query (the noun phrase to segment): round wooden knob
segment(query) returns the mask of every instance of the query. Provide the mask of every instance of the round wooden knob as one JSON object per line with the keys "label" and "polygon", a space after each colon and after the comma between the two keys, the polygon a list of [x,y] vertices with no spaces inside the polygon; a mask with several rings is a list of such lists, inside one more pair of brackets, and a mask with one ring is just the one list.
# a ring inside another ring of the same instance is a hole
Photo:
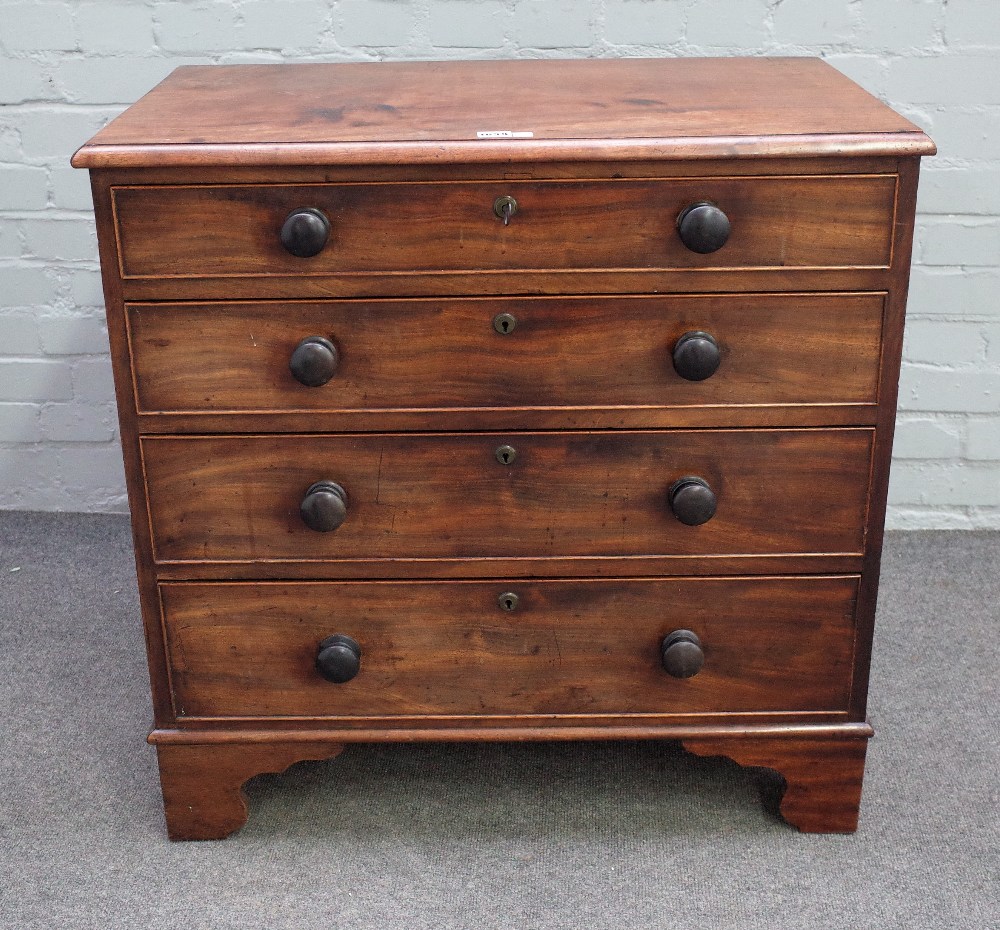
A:
{"label": "round wooden knob", "polygon": [[686,207],[677,218],[677,229],[682,242],[691,251],[703,254],[715,252],[723,247],[729,238],[731,228],[729,219],[721,209],[711,202],[701,201]]}
{"label": "round wooden knob", "polygon": [[712,376],[717,370],[721,361],[721,355],[718,343],[713,336],[706,332],[698,331],[691,331],[682,335],[675,345],[673,351],[673,365],[679,376],[690,381],[702,381]]}
{"label": "round wooden knob", "polygon": [[289,360],[289,367],[292,374],[301,384],[311,387],[321,386],[329,381],[336,372],[339,362],[339,354],[335,345],[327,338],[320,336],[309,336],[301,341],[296,347]]}
{"label": "round wooden knob", "polygon": [[318,481],[309,487],[300,505],[300,514],[303,521],[310,529],[319,532],[330,532],[340,528],[347,516],[347,496],[345,490],[337,483],[330,481]]}
{"label": "round wooden knob", "polygon": [[319,645],[316,660],[316,668],[320,675],[328,681],[335,683],[344,683],[354,678],[360,670],[361,647],[353,638],[340,634],[334,634],[321,641]]}
{"label": "round wooden knob", "polygon": [[330,222],[320,210],[313,208],[301,208],[290,213],[282,225],[280,232],[280,241],[284,248],[291,254],[298,257],[312,257],[321,252],[327,243],[330,233]]}
{"label": "round wooden knob", "polygon": [[716,514],[717,497],[704,479],[693,476],[685,476],[676,481],[669,489],[668,496],[670,508],[679,521],[687,525],[697,525],[704,524]]}
{"label": "round wooden knob", "polygon": [[699,637],[690,630],[677,630],[665,637],[661,644],[661,659],[664,670],[673,677],[681,679],[689,678],[697,674],[701,669],[704,663],[704,654]]}

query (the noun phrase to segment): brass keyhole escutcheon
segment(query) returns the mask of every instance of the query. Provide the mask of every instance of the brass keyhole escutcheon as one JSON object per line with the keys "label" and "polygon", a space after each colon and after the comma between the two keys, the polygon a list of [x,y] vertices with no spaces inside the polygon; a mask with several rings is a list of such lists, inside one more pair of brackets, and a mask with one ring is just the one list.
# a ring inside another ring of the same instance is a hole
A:
{"label": "brass keyhole escutcheon", "polygon": [[511,465],[517,459],[517,450],[511,446],[506,444],[498,447],[495,452],[495,456],[498,462],[503,465]]}
{"label": "brass keyhole escutcheon", "polygon": [[498,604],[501,610],[508,612],[512,612],[517,609],[519,601],[519,596],[513,592],[503,592],[498,599]]}
{"label": "brass keyhole escutcheon", "polygon": [[518,204],[514,197],[506,195],[497,198],[494,203],[493,210],[496,216],[503,220],[504,226],[508,226],[511,218],[518,210]]}
{"label": "brass keyhole escutcheon", "polygon": [[517,318],[512,314],[507,312],[503,312],[496,315],[493,319],[493,327],[498,334],[507,335],[513,332],[517,325]]}

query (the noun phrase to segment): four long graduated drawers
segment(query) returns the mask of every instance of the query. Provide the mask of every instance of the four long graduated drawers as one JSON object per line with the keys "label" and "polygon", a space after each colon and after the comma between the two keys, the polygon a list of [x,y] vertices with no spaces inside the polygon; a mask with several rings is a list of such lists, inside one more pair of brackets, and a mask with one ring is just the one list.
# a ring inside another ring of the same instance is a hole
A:
{"label": "four long graduated drawers", "polygon": [[803,831],[855,830],[867,740],[866,699],[919,157],[934,150],[921,132],[820,61],[704,59],[183,67],[78,151],[73,163],[91,170],[155,712],[153,732],[171,838],[222,838],[246,821],[243,781],[365,741],[645,738],[681,740],[690,751],[778,770],[787,783],[781,812]]}

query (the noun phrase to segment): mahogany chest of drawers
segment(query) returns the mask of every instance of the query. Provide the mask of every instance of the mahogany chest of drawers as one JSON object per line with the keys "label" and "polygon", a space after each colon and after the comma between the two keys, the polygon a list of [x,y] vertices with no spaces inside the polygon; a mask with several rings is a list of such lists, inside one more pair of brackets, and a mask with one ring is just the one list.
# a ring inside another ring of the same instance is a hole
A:
{"label": "mahogany chest of drawers", "polygon": [[182,67],[82,148],[73,163],[91,170],[154,705],[156,746],[170,837],[221,838],[246,821],[243,781],[363,741],[645,738],[681,740],[690,751],[776,769],[788,782],[781,812],[803,831],[855,830],[867,741],[866,699],[919,158],[934,151],[926,135],[823,63],[813,59],[638,60]]}

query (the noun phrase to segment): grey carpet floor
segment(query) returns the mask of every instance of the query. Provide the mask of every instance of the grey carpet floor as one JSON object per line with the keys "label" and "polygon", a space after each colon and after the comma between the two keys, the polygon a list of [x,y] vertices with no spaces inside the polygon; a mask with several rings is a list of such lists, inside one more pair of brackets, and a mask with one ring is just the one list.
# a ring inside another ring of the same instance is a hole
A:
{"label": "grey carpet floor", "polygon": [[1000,852],[997,676],[1000,615],[1000,534],[892,533],[887,544],[870,712],[878,732],[870,748],[860,831],[854,836],[808,836],[791,829],[762,807],[758,777],[724,760],[694,758],[665,743],[357,746],[329,763],[301,763],[283,776],[261,776],[250,783],[251,821],[241,833],[223,842],[172,844],[165,838],[153,751],[143,742],[151,719],[128,529],[123,517],[0,513],[0,928],[291,928],[444,930],[584,928],[830,928],[993,929],[1000,927]]}

